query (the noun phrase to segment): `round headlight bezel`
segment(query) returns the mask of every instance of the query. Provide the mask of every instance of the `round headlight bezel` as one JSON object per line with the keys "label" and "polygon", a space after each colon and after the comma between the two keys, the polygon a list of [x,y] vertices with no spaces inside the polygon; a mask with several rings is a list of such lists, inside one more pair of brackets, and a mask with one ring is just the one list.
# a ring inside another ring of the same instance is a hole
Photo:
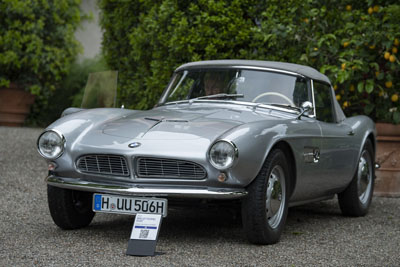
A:
{"label": "round headlight bezel", "polygon": [[[39,137],[37,141],[37,148],[40,155],[46,159],[50,160],[54,160],[58,158],[64,153],[66,140],[62,133],[59,132],[59,131],[52,129],[53,130],[48,130],[43,132]],[[56,155],[52,156],[49,155],[44,152],[42,147],[41,146],[41,142],[42,138],[45,138],[45,135],[50,133],[57,134],[55,135],[59,138],[58,145],[60,150]]]}
{"label": "round headlight bezel", "polygon": [[[236,164],[238,157],[238,149],[235,144],[231,141],[223,139],[219,139],[221,140],[218,140],[211,145],[208,152],[208,157],[209,161],[213,167],[221,171],[224,171],[231,168]],[[222,166],[216,163],[213,159],[213,158],[212,154],[214,149],[219,143],[224,143],[229,145],[229,148],[230,146],[232,150],[231,152],[233,156],[233,159],[228,163]]]}

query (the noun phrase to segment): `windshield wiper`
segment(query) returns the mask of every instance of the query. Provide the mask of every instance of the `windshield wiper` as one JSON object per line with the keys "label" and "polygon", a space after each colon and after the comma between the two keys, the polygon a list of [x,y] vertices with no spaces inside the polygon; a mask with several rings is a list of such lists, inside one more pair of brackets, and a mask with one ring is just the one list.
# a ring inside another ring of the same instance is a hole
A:
{"label": "windshield wiper", "polygon": [[210,99],[219,98],[217,99],[231,98],[244,97],[244,94],[232,94],[220,93],[222,94],[217,94],[204,96],[198,97],[193,99],[193,100],[202,99]]}
{"label": "windshield wiper", "polygon": [[298,111],[301,111],[301,108],[287,104],[282,104],[273,103],[269,104],[265,104],[268,105],[279,107],[287,108]]}

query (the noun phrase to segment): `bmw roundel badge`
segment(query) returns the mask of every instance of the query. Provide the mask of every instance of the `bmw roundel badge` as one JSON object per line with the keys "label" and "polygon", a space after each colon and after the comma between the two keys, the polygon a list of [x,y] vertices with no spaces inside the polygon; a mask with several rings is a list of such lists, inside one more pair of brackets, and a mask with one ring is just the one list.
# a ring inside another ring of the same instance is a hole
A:
{"label": "bmw roundel badge", "polygon": [[134,142],[132,143],[131,143],[127,146],[130,148],[136,148],[140,146],[142,144],[138,142]]}

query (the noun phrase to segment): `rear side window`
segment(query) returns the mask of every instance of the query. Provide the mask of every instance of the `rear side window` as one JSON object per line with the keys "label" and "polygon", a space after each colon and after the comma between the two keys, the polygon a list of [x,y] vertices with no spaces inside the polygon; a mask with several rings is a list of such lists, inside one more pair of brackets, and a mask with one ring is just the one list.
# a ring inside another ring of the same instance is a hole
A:
{"label": "rear side window", "polygon": [[315,104],[316,116],[317,120],[324,122],[331,123],[335,122],[335,119],[333,107],[333,97],[331,89],[331,87],[327,84],[316,81],[314,81],[314,92]]}

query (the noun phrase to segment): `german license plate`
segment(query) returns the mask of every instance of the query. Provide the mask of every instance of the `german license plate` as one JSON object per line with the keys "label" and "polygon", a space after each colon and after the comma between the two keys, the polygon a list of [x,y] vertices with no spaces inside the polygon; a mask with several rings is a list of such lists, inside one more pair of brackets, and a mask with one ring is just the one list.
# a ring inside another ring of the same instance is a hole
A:
{"label": "german license plate", "polygon": [[96,212],[117,213],[120,214],[135,214],[139,213],[152,214],[162,214],[165,218],[167,215],[167,199],[149,198],[138,198],[121,196],[102,194],[93,194],[93,211]]}

